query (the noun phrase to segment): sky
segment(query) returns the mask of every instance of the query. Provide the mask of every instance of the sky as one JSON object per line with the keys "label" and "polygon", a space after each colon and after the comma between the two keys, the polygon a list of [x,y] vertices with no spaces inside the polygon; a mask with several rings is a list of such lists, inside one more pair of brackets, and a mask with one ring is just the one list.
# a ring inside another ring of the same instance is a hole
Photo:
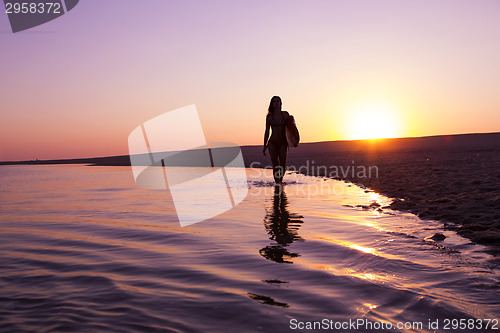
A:
{"label": "sky", "polygon": [[22,32],[12,33],[5,11],[0,12],[0,161],[16,160],[90,157],[128,154],[128,136],[137,126],[161,114],[192,104],[196,104],[206,140],[231,142],[241,145],[262,144],[267,107],[273,94],[281,96],[284,109],[294,116],[303,142],[470,133],[500,132],[500,0],[465,1],[461,0],[324,0],[182,1],[82,0],[72,11],[50,22]]}

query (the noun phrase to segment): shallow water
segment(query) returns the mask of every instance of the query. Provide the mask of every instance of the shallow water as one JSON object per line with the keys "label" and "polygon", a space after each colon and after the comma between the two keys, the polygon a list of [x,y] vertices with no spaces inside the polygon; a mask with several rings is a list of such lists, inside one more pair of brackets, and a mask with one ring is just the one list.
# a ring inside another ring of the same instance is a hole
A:
{"label": "shallow water", "polygon": [[[330,331],[375,332],[484,332],[496,324],[481,319],[498,319],[500,315],[499,288],[500,278],[498,267],[482,246],[473,245],[453,232],[441,230],[439,223],[386,209],[389,199],[342,182],[294,174],[287,175],[283,194],[275,195],[269,170],[247,169],[249,193],[245,200],[235,208],[210,220],[184,227],[179,226],[171,196],[167,191],[140,189],[135,184],[129,167],[53,166],[1,166],[0,171],[0,331],[68,331],[111,332],[138,331],[219,332],[254,331],[277,332],[314,324],[306,322],[332,320],[329,325],[340,325],[358,320],[359,326],[332,326]],[[448,238],[439,243],[428,238],[438,232],[444,233]],[[454,329],[464,319],[465,329]],[[437,320],[438,329],[428,327]],[[380,327],[382,321],[394,328]],[[399,321],[407,327],[395,328]]]}

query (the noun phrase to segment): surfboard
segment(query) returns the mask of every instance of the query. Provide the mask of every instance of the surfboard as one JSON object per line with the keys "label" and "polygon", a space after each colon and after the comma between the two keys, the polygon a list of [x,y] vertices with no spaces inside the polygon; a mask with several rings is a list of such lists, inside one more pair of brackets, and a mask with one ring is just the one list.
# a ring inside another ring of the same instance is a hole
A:
{"label": "surfboard", "polygon": [[297,147],[299,143],[300,139],[299,133],[295,123],[294,117],[290,115],[287,119],[286,127],[286,131],[285,129],[288,145],[290,147]]}

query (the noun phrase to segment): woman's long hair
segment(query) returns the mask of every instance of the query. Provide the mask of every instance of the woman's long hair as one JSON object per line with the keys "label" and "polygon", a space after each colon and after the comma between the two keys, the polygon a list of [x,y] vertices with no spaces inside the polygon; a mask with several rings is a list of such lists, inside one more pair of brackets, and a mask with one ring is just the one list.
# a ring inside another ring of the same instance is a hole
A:
{"label": "woman's long hair", "polygon": [[273,99],[277,98],[278,100],[279,98],[280,104],[281,105],[282,105],[282,101],[280,97],[278,96],[273,96],[270,101],[270,103],[268,109],[268,114],[271,114],[274,109],[273,108]]}

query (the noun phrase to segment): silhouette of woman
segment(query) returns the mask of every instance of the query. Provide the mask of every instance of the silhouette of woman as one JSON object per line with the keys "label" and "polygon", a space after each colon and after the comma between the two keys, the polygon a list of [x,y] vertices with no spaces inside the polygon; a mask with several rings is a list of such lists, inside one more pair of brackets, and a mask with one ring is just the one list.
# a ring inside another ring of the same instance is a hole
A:
{"label": "silhouette of woman", "polygon": [[[289,114],[287,111],[282,111],[282,102],[280,96],[273,96],[271,99],[266,118],[266,125],[264,137],[264,143],[263,154],[266,155],[266,150],[269,149],[269,155],[270,155],[273,168],[273,174],[276,185],[282,184],[283,178],[286,171],[286,164],[288,149],[288,145],[286,135],[286,125]],[[271,136],[269,139],[269,129],[272,128]]]}

